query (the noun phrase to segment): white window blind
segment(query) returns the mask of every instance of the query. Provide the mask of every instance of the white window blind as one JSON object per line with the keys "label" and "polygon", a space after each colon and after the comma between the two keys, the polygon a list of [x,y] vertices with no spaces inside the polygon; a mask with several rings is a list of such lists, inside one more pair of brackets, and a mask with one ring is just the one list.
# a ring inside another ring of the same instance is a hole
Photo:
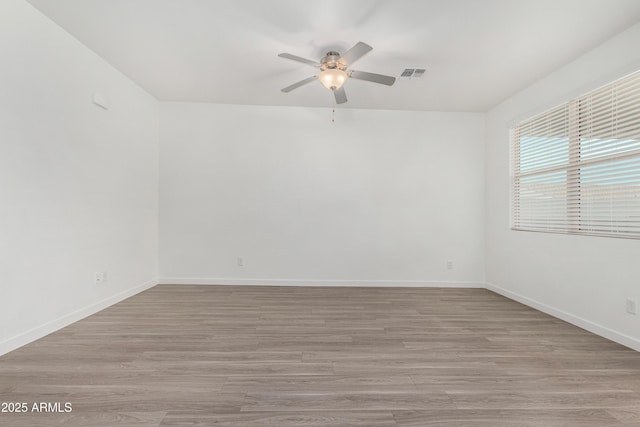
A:
{"label": "white window blind", "polygon": [[640,70],[592,92],[517,124],[511,129],[512,167],[512,228],[518,230],[539,231],[640,238]]}

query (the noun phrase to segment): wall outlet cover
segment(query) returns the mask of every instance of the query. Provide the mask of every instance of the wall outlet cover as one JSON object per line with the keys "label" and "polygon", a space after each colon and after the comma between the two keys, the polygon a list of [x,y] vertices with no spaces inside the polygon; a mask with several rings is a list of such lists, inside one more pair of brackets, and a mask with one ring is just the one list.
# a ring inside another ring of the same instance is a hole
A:
{"label": "wall outlet cover", "polygon": [[96,284],[100,284],[105,282],[106,280],[106,273],[104,272],[95,272],[94,275],[94,283]]}

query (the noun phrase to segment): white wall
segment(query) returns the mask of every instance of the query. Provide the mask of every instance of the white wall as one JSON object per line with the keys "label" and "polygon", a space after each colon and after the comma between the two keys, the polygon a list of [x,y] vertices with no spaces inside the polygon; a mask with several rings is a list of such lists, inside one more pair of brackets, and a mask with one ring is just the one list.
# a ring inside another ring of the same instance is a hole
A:
{"label": "white wall", "polygon": [[[481,285],[484,281],[484,213],[483,114],[439,113],[337,109],[335,123],[331,123],[331,109],[168,103],[161,103],[160,125],[160,281],[167,283],[249,283],[415,285]],[[237,257],[244,257],[244,267],[237,266]],[[447,260],[453,261],[453,269],[447,270]]]}
{"label": "white wall", "polygon": [[[0,5],[0,208],[0,354],[54,330],[153,284],[157,273],[157,150],[158,130],[157,101],[118,72],[23,0],[1,0]],[[111,109],[104,110],[92,104],[92,95],[96,89],[109,99]],[[108,270],[108,281],[100,286],[93,285],[94,271]]]}
{"label": "white wall", "polygon": [[625,302],[628,297],[640,302],[640,240],[632,240],[510,231],[509,212],[509,148],[508,127],[512,123],[590,90],[640,67],[640,23],[550,75],[493,109],[487,114],[486,161],[486,249],[487,279],[490,288],[634,348],[640,350],[640,315],[633,316],[625,313]]}

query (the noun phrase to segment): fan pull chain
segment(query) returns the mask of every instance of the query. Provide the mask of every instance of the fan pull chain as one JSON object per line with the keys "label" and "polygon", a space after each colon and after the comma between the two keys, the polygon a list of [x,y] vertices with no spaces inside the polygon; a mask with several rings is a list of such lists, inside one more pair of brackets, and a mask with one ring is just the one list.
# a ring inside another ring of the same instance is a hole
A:
{"label": "fan pull chain", "polygon": [[332,124],[335,123],[335,108],[336,104],[335,97],[333,101],[332,114],[332,119],[331,117]]}

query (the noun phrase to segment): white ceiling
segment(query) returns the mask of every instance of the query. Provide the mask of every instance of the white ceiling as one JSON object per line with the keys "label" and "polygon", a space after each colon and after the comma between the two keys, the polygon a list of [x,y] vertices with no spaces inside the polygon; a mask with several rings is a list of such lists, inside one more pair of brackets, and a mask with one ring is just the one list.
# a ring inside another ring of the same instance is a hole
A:
{"label": "white ceiling", "polygon": [[375,48],[354,65],[354,69],[398,76],[405,67],[429,67],[423,79],[401,80],[391,87],[350,79],[344,86],[350,101],[340,108],[368,108],[453,111],[484,111],[597,45],[640,21],[640,1],[636,0],[28,0],[37,8],[160,100],[269,105],[310,106],[331,106],[333,94],[316,81],[285,95],[280,89],[314,74],[314,68],[276,56],[283,51],[318,61],[329,50],[344,51],[361,40]]}

